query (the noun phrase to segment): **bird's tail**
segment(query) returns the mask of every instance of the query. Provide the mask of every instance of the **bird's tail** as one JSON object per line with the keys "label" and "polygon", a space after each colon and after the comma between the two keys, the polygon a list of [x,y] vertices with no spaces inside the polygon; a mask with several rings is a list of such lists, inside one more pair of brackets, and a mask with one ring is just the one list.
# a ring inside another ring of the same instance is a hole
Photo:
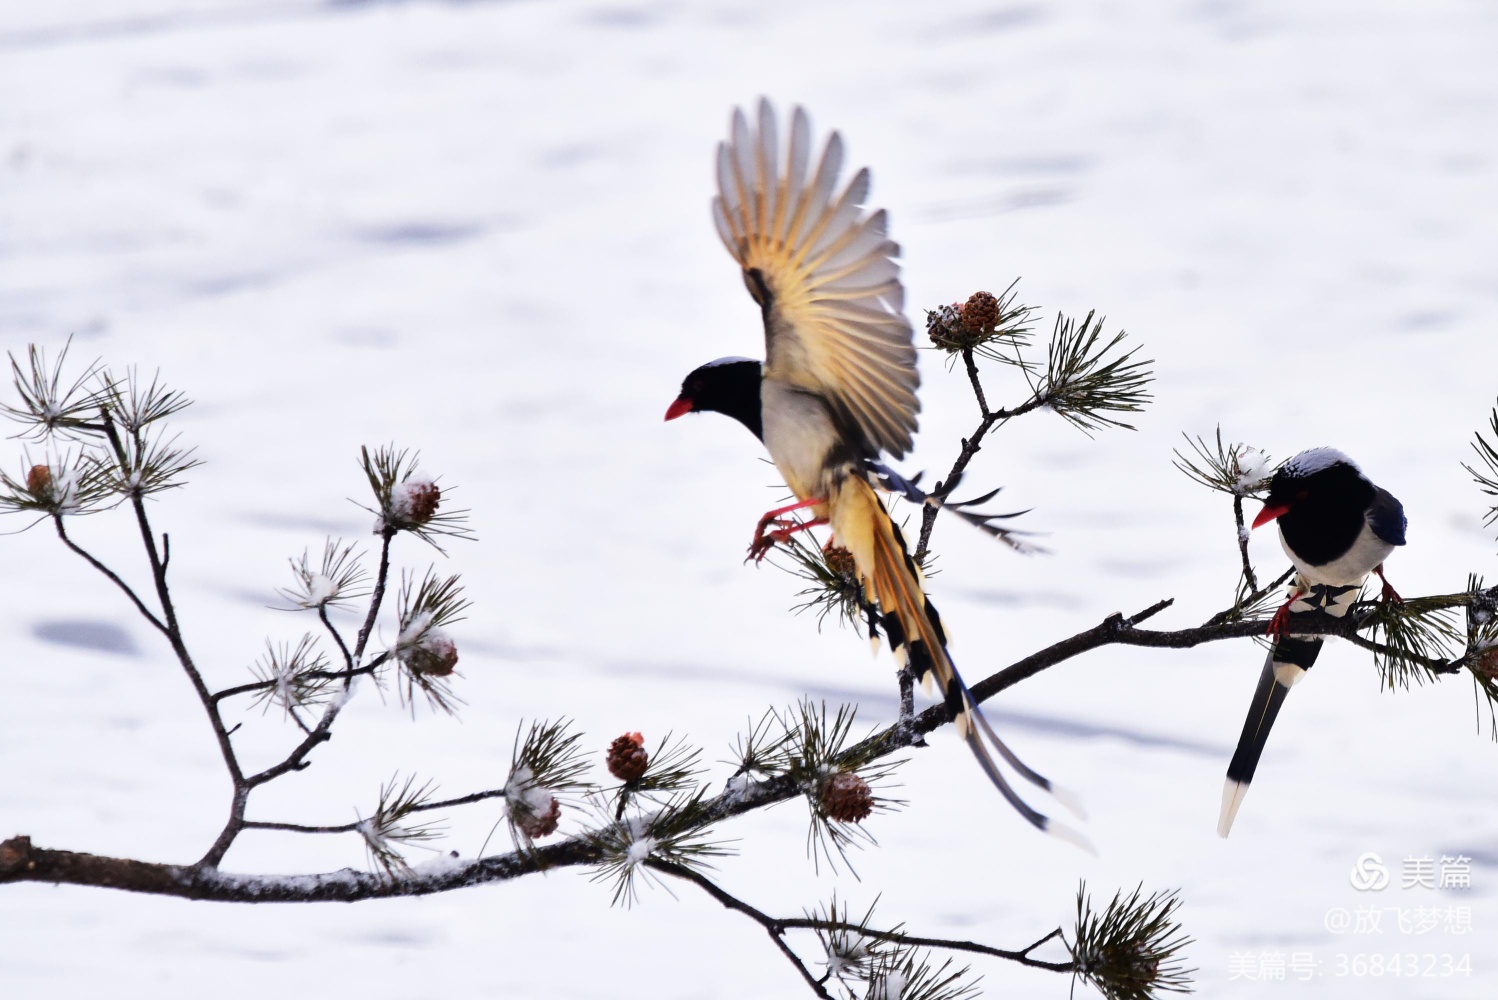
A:
{"label": "bird's tail", "polygon": [[858,475],[850,475],[835,489],[829,503],[829,517],[837,542],[852,553],[866,597],[881,612],[891,644],[899,654],[902,650],[914,674],[925,682],[934,679],[954,716],[958,731],[998,791],[1023,817],[1039,829],[1096,853],[1082,834],[1038,812],[1016,794],[989,752],[984,737],[1020,775],[1053,795],[1060,802],[1081,816],[1077,799],[1025,765],[994,732],[961,679],[950,656],[940,618],[922,588],[920,572],[909,555],[902,536],[870,484]]}
{"label": "bird's tail", "polygon": [[1323,645],[1322,639],[1286,637],[1282,636],[1271,647],[1255,690],[1238,744],[1227,770],[1217,831],[1225,839],[1229,834],[1238,810],[1252,780],[1272,726],[1290,688],[1300,681],[1314,663]]}

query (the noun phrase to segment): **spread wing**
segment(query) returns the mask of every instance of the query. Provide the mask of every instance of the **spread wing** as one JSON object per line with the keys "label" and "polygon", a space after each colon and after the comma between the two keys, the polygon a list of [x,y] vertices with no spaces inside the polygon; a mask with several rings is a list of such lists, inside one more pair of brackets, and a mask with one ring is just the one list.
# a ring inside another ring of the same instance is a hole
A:
{"label": "spread wing", "polygon": [[829,401],[847,426],[859,430],[870,447],[900,457],[911,448],[919,405],[915,395],[919,382],[911,328],[903,313],[903,289],[898,276],[898,245],[887,238],[885,211],[865,214],[863,204],[869,188],[869,171],[861,169],[839,195],[834,193],[843,158],[841,138],[833,132],[809,176],[812,148],[809,118],[801,108],[794,108],[783,161],[775,115],[768,101],[761,100],[754,130],[740,109],[733,114],[730,140],[718,146],[718,195],[713,202],[713,214],[721,239],[745,271],[746,284],[764,311],[767,359],[765,375],[816,393]]}

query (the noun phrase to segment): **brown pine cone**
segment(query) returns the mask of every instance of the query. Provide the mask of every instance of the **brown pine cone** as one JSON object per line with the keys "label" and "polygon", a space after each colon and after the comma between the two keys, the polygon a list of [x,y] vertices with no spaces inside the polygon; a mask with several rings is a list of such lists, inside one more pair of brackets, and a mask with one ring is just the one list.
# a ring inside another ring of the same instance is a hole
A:
{"label": "brown pine cone", "polygon": [[942,306],[927,313],[927,335],[934,345],[948,351],[954,351],[971,345],[972,339],[960,317],[960,305]]}
{"label": "brown pine cone", "polygon": [[548,807],[543,811],[529,813],[523,817],[517,817],[515,824],[528,838],[537,839],[554,833],[558,827],[560,812],[560,802],[551,795]]}
{"label": "brown pine cone", "polygon": [[1491,680],[1498,681],[1498,645],[1482,651],[1477,657],[1473,667],[1476,673]]}
{"label": "brown pine cone", "polygon": [[842,822],[853,823],[861,822],[872,813],[874,802],[871,790],[863,778],[853,772],[840,772],[827,779],[820,792],[820,802],[823,813],[830,819]]}
{"label": "brown pine cone", "polygon": [[447,676],[452,674],[459,658],[455,643],[445,636],[429,634],[419,643],[404,651],[399,658],[412,673],[434,676]]}
{"label": "brown pine cone", "polygon": [[39,464],[33,466],[28,472],[26,479],[26,487],[33,495],[44,496],[50,492],[54,480],[48,465]]}
{"label": "brown pine cone", "polygon": [[852,575],[857,568],[852,553],[844,547],[833,545],[829,545],[823,552],[825,564],[832,572],[841,575]]}
{"label": "brown pine cone", "polygon": [[425,524],[435,515],[440,504],[441,492],[434,482],[426,481],[407,481],[396,486],[392,493],[392,512],[398,520],[414,524]]}
{"label": "brown pine cone", "polygon": [[1000,317],[999,300],[989,292],[980,291],[975,293],[960,307],[959,314],[962,322],[971,332],[979,334],[991,334]]}
{"label": "brown pine cone", "polygon": [[607,755],[607,767],[611,774],[623,782],[632,782],[641,778],[647,769],[649,758],[642,735],[637,732],[620,736],[611,743]]}

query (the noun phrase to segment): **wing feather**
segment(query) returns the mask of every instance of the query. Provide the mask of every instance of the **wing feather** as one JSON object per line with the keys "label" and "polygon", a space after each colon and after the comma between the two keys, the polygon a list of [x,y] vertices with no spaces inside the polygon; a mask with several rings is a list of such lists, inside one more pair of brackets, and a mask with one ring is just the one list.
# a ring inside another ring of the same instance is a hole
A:
{"label": "wing feather", "polygon": [[899,278],[898,245],[889,239],[886,212],[865,210],[871,174],[860,168],[839,194],[837,185],[844,158],[842,140],[833,132],[808,179],[813,150],[810,122],[802,108],[793,109],[784,145],[773,108],[764,100],[758,106],[753,128],[743,110],[733,112],[729,141],[719,147],[717,168],[718,196],[713,203],[714,221],[722,240],[746,272],[756,270],[770,300],[766,318],[767,376],[822,395],[862,437],[865,448],[901,456],[909,449],[916,425],[918,377],[910,324],[902,314],[904,292]]}

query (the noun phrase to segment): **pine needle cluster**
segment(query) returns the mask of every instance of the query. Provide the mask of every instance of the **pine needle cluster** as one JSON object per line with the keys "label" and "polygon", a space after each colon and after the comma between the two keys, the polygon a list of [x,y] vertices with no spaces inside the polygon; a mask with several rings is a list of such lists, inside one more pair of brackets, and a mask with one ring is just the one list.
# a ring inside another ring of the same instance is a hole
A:
{"label": "pine needle cluster", "polygon": [[1370,627],[1369,638],[1385,648],[1374,652],[1374,663],[1380,674],[1381,688],[1387,690],[1405,690],[1412,686],[1437,681],[1440,677],[1427,661],[1449,662],[1461,648],[1463,636],[1457,625],[1455,613],[1441,598],[1414,598],[1405,600],[1384,600],[1373,603],[1362,622]]}
{"label": "pine needle cluster", "polygon": [[641,878],[662,885],[649,862],[678,866],[699,873],[712,869],[710,859],[733,853],[724,842],[713,839],[711,832],[712,814],[706,807],[705,789],[679,792],[650,813],[635,812],[607,821],[586,835],[588,842],[601,855],[591,880],[613,884],[612,900],[615,905],[631,906],[637,901]]}
{"label": "pine needle cluster", "polygon": [[418,476],[419,452],[396,448],[393,444],[380,447],[371,452],[368,447],[361,448],[361,464],[376,502],[375,508],[365,508],[376,515],[374,534],[408,532],[431,545],[440,552],[445,552],[437,540],[444,537],[469,540],[476,538],[468,524],[470,511],[465,510],[442,509],[442,501],[451,488],[439,488],[437,480]]}
{"label": "pine needle cluster", "polygon": [[164,421],[191,404],[185,395],[164,386],[155,375],[146,383],[132,367],[119,377],[96,362],[84,367],[82,374],[69,380],[64,375],[68,352],[67,346],[51,361],[43,350],[32,344],[24,362],[9,354],[12,381],[19,404],[0,403],[0,415],[23,426],[17,437],[48,445],[47,453],[38,461],[26,454],[20,476],[0,469],[0,511],[27,512],[58,518],[105,511],[128,499],[138,500],[183,485],[185,474],[200,464],[191,448],[179,446],[177,436],[167,432]]}
{"label": "pine needle cluster", "polygon": [[970,976],[968,967],[955,967],[949,959],[936,966],[929,954],[902,942],[903,924],[883,930],[874,927],[874,904],[856,918],[848,905],[833,897],[829,903],[805,914],[825,954],[823,983],[838,988],[847,1000],[966,1000],[976,996],[978,979]]}
{"label": "pine needle cluster", "polygon": [[[1463,466],[1483,492],[1498,501],[1498,406],[1490,414],[1489,427],[1493,440],[1489,441],[1480,430],[1476,435],[1472,446],[1477,458],[1477,466],[1463,463]],[[1498,503],[1495,503],[1486,513],[1484,524],[1490,526],[1498,523]]]}
{"label": "pine needle cluster", "polygon": [[1138,349],[1120,350],[1127,334],[1120,332],[1104,342],[1102,335],[1102,319],[1090,311],[1080,323],[1058,314],[1048,350],[1044,375],[1036,376],[1026,373],[1035,399],[1087,434],[1110,427],[1134,429],[1132,425],[1110,414],[1140,413],[1153,397],[1147,388],[1154,378],[1150,360],[1135,360]]}
{"label": "pine needle cluster", "polygon": [[775,551],[785,558],[776,562],[782,569],[807,582],[807,586],[796,595],[801,601],[792,607],[796,613],[810,611],[816,615],[819,629],[830,614],[839,625],[850,625],[857,631],[861,625],[870,629],[875,619],[874,612],[864,599],[862,587],[858,580],[851,553],[839,547],[826,548],[807,544],[794,535],[777,545]]}
{"label": "pine needle cluster", "polygon": [[295,581],[291,587],[279,589],[277,593],[300,610],[317,610],[327,608],[345,608],[354,602],[368,596],[368,573],[362,565],[362,555],[355,545],[330,538],[326,540],[320,560],[314,563],[310,551],[305,550],[299,558],[289,560]]}
{"label": "pine needle cluster", "polygon": [[446,627],[463,619],[463,614],[472,604],[464,597],[458,574],[440,577],[428,569],[417,584],[414,574],[403,572],[398,601],[399,633],[392,651],[400,667],[399,687],[402,703],[414,708],[418,694],[423,697],[430,707],[452,715],[465,702],[452,691],[451,682],[458,657],[456,646],[445,631]]}
{"label": "pine needle cluster", "polygon": [[863,742],[849,746],[857,708],[843,704],[829,714],[826,703],[806,699],[786,710],[769,712],[736,747],[738,764],[734,782],[785,774],[796,784],[808,802],[810,821],[806,848],[818,870],[824,861],[836,871],[838,861],[849,865],[848,848],[878,843],[862,822],[869,814],[895,811],[905,802],[881,794],[904,760],[882,758],[878,747]]}
{"label": "pine needle cluster", "polygon": [[1077,916],[1072,942],[1067,944],[1074,960],[1074,978],[1095,987],[1108,1000],[1151,1000],[1165,993],[1191,993],[1190,976],[1195,970],[1181,966],[1183,949],[1192,942],[1177,919],[1180,901],[1176,892],[1155,893],[1141,900],[1142,886],[1126,896],[1120,890],[1100,914],[1093,907],[1084,882],[1077,891]]}
{"label": "pine needle cluster", "polygon": [[588,765],[581,747],[582,734],[574,731],[568,719],[553,722],[532,722],[523,736],[517,728],[510,768],[503,788],[506,808],[504,819],[517,849],[530,850],[534,840],[555,833],[563,804],[570,804],[573,796],[592,788],[583,778]]}
{"label": "pine needle cluster", "polygon": [[1213,443],[1199,436],[1183,435],[1193,454],[1187,455],[1177,448],[1173,465],[1194,481],[1210,489],[1244,499],[1264,493],[1269,489],[1273,468],[1268,454],[1247,444],[1223,441],[1221,426],[1217,426]]}
{"label": "pine needle cluster", "polygon": [[337,675],[330,671],[328,662],[312,635],[308,634],[301,637],[295,644],[266,642],[266,653],[251,666],[251,671],[257,681],[266,685],[252,695],[251,704],[260,706],[263,712],[274,706],[282,710],[285,716],[294,718],[297,711],[324,702],[332,692],[331,686]]}
{"label": "pine needle cluster", "polygon": [[444,835],[445,825],[441,820],[428,820],[419,816],[431,802],[437,789],[431,781],[418,784],[415,775],[406,777],[403,782],[397,774],[381,787],[377,807],[370,817],[356,821],[355,829],[363,838],[371,866],[380,870],[389,878],[404,877],[412,872],[402,851],[426,846]]}

